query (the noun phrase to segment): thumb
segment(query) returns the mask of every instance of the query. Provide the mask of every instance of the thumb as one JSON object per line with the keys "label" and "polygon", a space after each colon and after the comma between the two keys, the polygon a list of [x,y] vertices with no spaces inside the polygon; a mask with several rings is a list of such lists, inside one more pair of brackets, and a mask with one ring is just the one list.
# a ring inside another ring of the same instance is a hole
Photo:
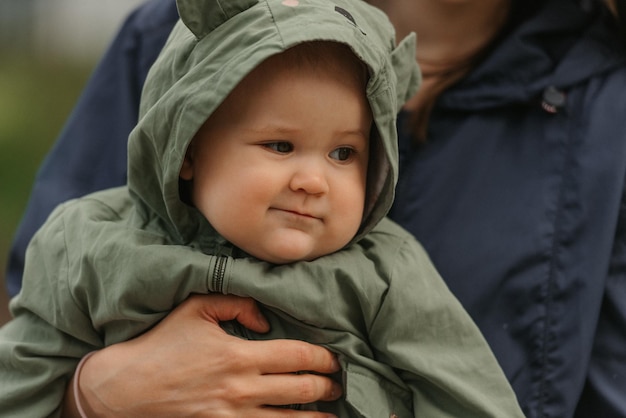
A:
{"label": "thumb", "polygon": [[253,331],[262,333],[269,331],[269,324],[261,312],[255,300],[251,298],[219,294],[208,294],[206,295],[195,295],[189,298],[188,303],[194,306],[195,310],[205,319],[216,324],[223,321],[237,320],[240,324]]}

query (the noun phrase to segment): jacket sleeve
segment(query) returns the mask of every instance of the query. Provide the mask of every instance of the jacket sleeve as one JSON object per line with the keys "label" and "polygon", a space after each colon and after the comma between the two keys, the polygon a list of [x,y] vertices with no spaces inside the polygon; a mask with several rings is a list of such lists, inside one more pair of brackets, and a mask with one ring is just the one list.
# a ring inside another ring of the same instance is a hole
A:
{"label": "jacket sleeve", "polygon": [[[346,357],[344,365],[346,400],[364,416],[407,416],[412,407],[414,417],[443,418],[511,418],[524,417],[514,393],[504,374],[478,328],[446,286],[422,248],[409,233],[393,233],[399,229],[384,221],[385,225],[360,242],[342,251],[313,261],[274,266],[247,258],[230,260],[222,270],[224,279],[210,282],[209,287],[213,291],[252,297],[264,305],[282,312],[281,319],[286,323],[297,324],[291,327],[272,321],[272,331],[260,338],[295,338],[327,346]],[[382,384],[388,393],[381,395]]]}
{"label": "jacket sleeve", "polygon": [[148,70],[160,51],[177,18],[174,0],[152,0],[141,6],[129,16],[94,72],[60,135],[37,174],[26,210],[15,236],[9,257],[6,277],[9,295],[13,296],[19,292],[24,266],[24,254],[29,241],[55,207],[61,202],[99,190],[124,184],[126,180],[126,169],[127,137],[137,120],[140,93]]}
{"label": "jacket sleeve", "polygon": [[[98,200],[87,197],[80,200],[67,202],[55,210],[49,219],[34,237],[27,251],[23,288],[10,305],[14,318],[0,330],[0,410],[8,416],[33,417],[58,416],[65,389],[80,359],[89,352],[137,336],[154,325],[192,293],[207,293],[207,275],[214,258],[184,246],[171,245],[158,234],[131,228],[122,216],[117,220],[115,211]],[[105,200],[114,196],[114,191],[105,192]]]}
{"label": "jacket sleeve", "polygon": [[[11,311],[14,318],[0,330],[0,410],[7,416],[20,416],[47,417],[60,415],[60,406],[66,386],[70,379],[73,371],[82,356],[101,345],[101,340],[93,328],[86,313],[79,307],[66,291],[68,258],[65,249],[65,236],[62,226],[62,220],[57,211],[51,215],[49,226],[35,236],[28,250],[28,259],[23,290],[11,303]],[[70,324],[81,332],[68,334]],[[43,243],[40,238],[43,233],[47,236]]]}
{"label": "jacket sleeve", "polygon": [[370,339],[374,345],[377,358],[393,367],[405,383],[412,389],[414,417],[523,417],[514,393],[492,352],[475,324],[446,286],[424,251],[416,241],[408,240],[397,254],[394,271],[386,294],[371,328]]}

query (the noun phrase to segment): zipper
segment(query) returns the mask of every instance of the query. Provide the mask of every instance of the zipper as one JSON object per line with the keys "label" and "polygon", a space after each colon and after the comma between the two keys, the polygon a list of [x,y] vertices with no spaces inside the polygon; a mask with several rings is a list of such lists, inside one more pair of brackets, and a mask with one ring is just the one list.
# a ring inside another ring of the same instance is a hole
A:
{"label": "zipper", "polygon": [[[228,261],[228,256],[222,255],[217,256],[212,276],[212,280],[213,292],[224,293],[222,289],[226,272],[226,268]],[[249,330],[243,326],[236,320],[231,320],[221,324],[222,328],[228,333],[237,337],[250,340]],[[274,407],[296,410],[303,410],[303,404],[291,404],[287,405],[276,406]],[[296,372],[296,374],[302,374],[307,372]]]}
{"label": "zipper", "polygon": [[215,292],[223,293],[222,289],[226,270],[226,266],[228,258],[227,256],[219,256],[216,261],[215,268],[213,272],[212,279],[212,286]]}

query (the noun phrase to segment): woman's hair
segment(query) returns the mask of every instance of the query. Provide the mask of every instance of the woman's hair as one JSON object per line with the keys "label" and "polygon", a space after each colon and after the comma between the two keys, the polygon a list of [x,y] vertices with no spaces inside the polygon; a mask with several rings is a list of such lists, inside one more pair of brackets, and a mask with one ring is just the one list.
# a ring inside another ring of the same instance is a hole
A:
{"label": "woman's hair", "polygon": [[353,74],[359,85],[363,87],[364,93],[369,77],[369,72],[367,67],[354,53],[347,45],[331,41],[313,41],[299,44],[276,55],[271,57],[266,61],[273,62],[280,62],[296,69],[301,68],[309,68],[323,70],[345,70],[346,68]]}
{"label": "woman's hair", "polygon": [[605,3],[612,13],[615,18],[615,22],[617,26],[617,30],[621,39],[622,43],[626,46],[626,0],[605,0]]}

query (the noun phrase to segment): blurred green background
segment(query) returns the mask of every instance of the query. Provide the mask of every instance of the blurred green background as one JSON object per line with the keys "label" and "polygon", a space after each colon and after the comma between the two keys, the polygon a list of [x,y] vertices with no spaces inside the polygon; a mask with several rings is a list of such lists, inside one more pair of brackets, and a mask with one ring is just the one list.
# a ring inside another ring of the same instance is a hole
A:
{"label": "blurred green background", "polygon": [[92,64],[62,62],[51,57],[42,57],[20,51],[0,50],[0,114],[0,215],[0,253],[2,257],[0,264],[0,278],[3,285],[0,300],[3,310],[1,319],[6,320],[6,293],[4,283],[7,256],[13,236],[26,205],[32,183],[38,167],[60,131],[92,69]]}
{"label": "blurred green background", "polygon": [[33,181],[39,166],[60,132],[97,62],[129,12],[144,0],[108,0],[104,2],[87,2],[80,0],[1,0],[0,4],[0,325],[8,320],[7,299],[5,280],[6,263],[11,242],[27,203]]}

